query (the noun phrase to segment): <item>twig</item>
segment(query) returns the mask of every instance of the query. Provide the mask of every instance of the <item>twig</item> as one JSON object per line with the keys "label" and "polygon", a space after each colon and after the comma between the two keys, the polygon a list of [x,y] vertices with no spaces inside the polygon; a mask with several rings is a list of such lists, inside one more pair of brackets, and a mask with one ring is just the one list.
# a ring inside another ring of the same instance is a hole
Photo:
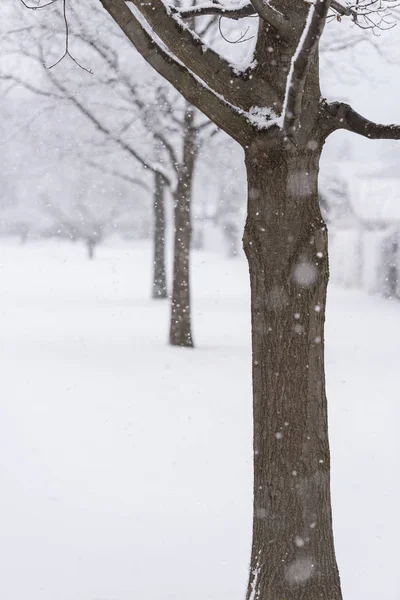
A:
{"label": "twig", "polygon": [[[69,26],[68,22],[66,4],[66,0],[62,0],[63,8],[62,10],[65,29],[65,50],[61,57],[57,61],[51,65],[46,68],[51,69],[57,65],[61,63],[64,58],[68,57],[80,68],[89,74],[93,74],[92,70],[89,69],[80,64],[76,58],[70,53],[69,48]],[[58,0],[51,0],[50,5]]]}

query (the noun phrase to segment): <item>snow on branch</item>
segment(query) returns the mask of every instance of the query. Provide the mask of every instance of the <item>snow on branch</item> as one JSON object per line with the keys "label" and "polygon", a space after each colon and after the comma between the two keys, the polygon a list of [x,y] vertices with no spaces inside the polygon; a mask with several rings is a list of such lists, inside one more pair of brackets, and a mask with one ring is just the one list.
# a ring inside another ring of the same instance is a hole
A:
{"label": "snow on branch", "polygon": [[[185,9],[174,7],[170,9],[184,19],[193,17],[210,16],[219,16],[235,20],[257,15],[278,29],[283,35],[288,24],[286,17],[265,0],[253,0],[249,2],[240,3],[234,6],[227,5],[219,1],[204,2],[193,7]],[[328,18],[340,20],[344,17],[350,18],[354,24],[362,29],[370,29],[374,32],[377,30],[388,29],[394,26],[394,22],[390,20],[390,10],[400,5],[400,0],[356,0],[352,2],[345,0],[331,0],[330,8],[332,13]]]}
{"label": "snow on branch", "polygon": [[315,4],[311,4],[304,29],[301,36],[297,47],[292,59],[287,81],[286,92],[282,115],[283,128],[287,136],[291,136],[299,125],[302,101],[307,74],[316,48],[324,28],[327,14],[332,0],[315,0]]}
{"label": "snow on branch", "polygon": [[[174,13],[185,19],[187,18],[207,16],[222,16],[233,20],[237,20],[259,14],[254,5],[254,3],[246,1],[233,6],[224,4],[218,0],[211,0],[213,1],[201,3],[189,8],[181,8],[171,5],[170,10]],[[353,6],[349,4],[342,4],[337,0],[331,0],[331,7],[339,16],[357,17],[357,7],[359,4]],[[268,2],[262,2],[266,7],[264,14],[266,20],[267,14],[276,16],[282,19],[286,20],[284,15],[276,9]]]}
{"label": "snow on branch", "polygon": [[207,2],[185,9],[180,9],[172,6],[170,10],[179,15],[182,19],[204,16],[218,16],[236,20],[257,15],[276,29],[282,34],[287,32],[288,18],[282,13],[276,9],[266,0],[251,0],[251,2],[243,2],[233,6],[228,6],[216,0],[216,1]]}
{"label": "snow on branch", "polygon": [[[228,102],[238,106],[242,106],[248,104],[248,90],[249,86],[240,81],[240,85],[234,83],[239,77],[227,60],[205,44],[203,40],[182,20],[178,10],[171,6],[166,5],[162,0],[112,0],[100,1],[111,15],[111,7],[116,15],[122,10],[122,4],[128,4],[135,8],[148,24],[153,32],[171,53],[197,77],[218,93],[228,97]],[[65,45],[63,54],[50,68],[54,67],[66,57],[70,57],[79,67],[90,72],[90,70],[83,67],[69,51],[69,29],[67,17],[67,5],[69,0],[44,0],[44,4],[31,5],[25,0],[19,0],[29,9],[44,8],[57,3],[61,4],[65,26]],[[124,29],[120,21],[116,22]]]}
{"label": "snow on branch", "polygon": [[[222,129],[241,143],[246,143],[251,133],[249,124],[238,107],[232,103],[200,77],[166,45],[158,35],[158,31],[153,28],[139,9],[135,15],[123,0],[99,0],[104,8],[121,28],[124,33],[138,51],[151,66],[180,92],[186,100],[195,106]],[[180,39],[178,29],[175,36]],[[173,23],[173,18],[166,16]]]}
{"label": "snow on branch", "polygon": [[177,12],[161,0],[128,0],[146,21],[154,33],[177,59],[211,88],[217,92],[226,96],[230,103],[241,106],[248,101],[248,91],[244,89],[242,85],[234,85],[235,75],[229,63],[215,51],[208,47],[200,37],[186,25]]}
{"label": "snow on branch", "polygon": [[385,125],[376,123],[367,119],[358,113],[348,104],[341,102],[335,102],[331,103],[323,102],[322,105],[330,117],[334,117],[334,129],[344,129],[363,136],[370,139],[385,139],[400,140],[400,125],[389,124]]}
{"label": "snow on branch", "polygon": [[179,15],[183,19],[206,16],[218,16],[228,18],[234,20],[239,20],[250,16],[254,16],[256,12],[252,4],[247,2],[247,1],[236,6],[228,6],[216,1],[217,2],[206,2],[186,9],[182,8],[182,9],[172,6],[170,8],[171,12]]}

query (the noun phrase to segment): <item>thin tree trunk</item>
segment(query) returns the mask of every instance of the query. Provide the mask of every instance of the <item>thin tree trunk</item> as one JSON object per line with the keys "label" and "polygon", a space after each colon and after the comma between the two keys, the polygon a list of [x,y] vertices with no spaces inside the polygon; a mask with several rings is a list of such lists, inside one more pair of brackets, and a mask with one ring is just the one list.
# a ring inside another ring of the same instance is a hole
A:
{"label": "thin tree trunk", "polygon": [[326,294],[329,272],[328,261],[327,230],[319,209],[317,183],[321,148],[301,151],[275,142],[275,146],[263,147],[263,143],[255,142],[246,152],[249,193],[248,215],[245,230],[244,245],[249,265],[251,289],[254,425],[254,509],[252,555],[247,600],[341,600],[340,580],[335,556],[332,526],[330,488],[330,461],[324,369],[324,329]]}
{"label": "thin tree trunk", "polygon": [[86,244],[88,253],[88,257],[90,261],[91,260],[94,258],[94,248],[95,244],[90,240],[87,240]]}
{"label": "thin tree trunk", "polygon": [[178,183],[174,198],[175,202],[174,215],[174,250],[173,283],[171,310],[170,337],[170,344],[176,346],[193,347],[193,339],[191,329],[190,282],[190,252],[192,228],[191,223],[191,205],[192,185],[196,153],[196,131],[194,127],[194,109],[188,104],[185,113],[183,149],[183,161],[178,173]]}
{"label": "thin tree trunk", "polygon": [[157,299],[167,298],[166,268],[165,259],[165,217],[164,194],[164,181],[162,175],[156,171],[155,176],[154,201],[154,248],[153,275],[152,298]]}

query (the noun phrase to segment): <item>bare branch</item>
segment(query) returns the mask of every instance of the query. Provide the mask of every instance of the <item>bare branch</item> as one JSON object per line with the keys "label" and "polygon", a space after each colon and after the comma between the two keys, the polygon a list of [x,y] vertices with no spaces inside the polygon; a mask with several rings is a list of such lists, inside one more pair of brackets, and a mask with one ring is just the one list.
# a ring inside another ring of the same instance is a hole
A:
{"label": "bare branch", "polygon": [[158,38],[165,44],[169,51],[193,73],[219,94],[223,94],[229,102],[246,110],[249,99],[249,86],[240,79],[227,61],[216,52],[207,46],[200,37],[185,24],[178,14],[165,5],[162,0],[129,0],[136,8],[146,21]]}
{"label": "bare branch", "polygon": [[396,140],[400,139],[400,125],[389,124],[385,125],[376,123],[367,119],[358,113],[349,105],[345,103],[339,102],[328,103],[324,101],[322,105],[325,110],[328,114],[334,120],[332,130],[339,129],[344,129],[371,139],[387,139]]}
{"label": "bare branch", "polygon": [[25,131],[30,128],[32,124],[36,121],[43,115],[54,110],[55,106],[45,106],[38,111],[32,116],[27,120],[17,126],[13,131],[8,134],[6,138],[0,139],[0,145],[6,144],[11,140],[16,138],[21,132],[21,131]]}
{"label": "bare branch", "polygon": [[[183,18],[200,17],[209,15],[218,16],[222,16],[233,20],[237,20],[259,14],[254,5],[254,3],[246,2],[233,7],[225,5],[217,1],[212,1],[199,4],[190,8],[182,8],[170,7],[174,13],[178,14]],[[331,0],[331,7],[339,16],[357,17],[357,12],[352,6],[347,4],[343,5],[337,0]],[[264,3],[273,14],[277,14],[280,19],[285,19],[284,15],[266,3]]]}
{"label": "bare branch", "polygon": [[350,6],[345,4],[346,5],[343,5],[339,2],[336,0],[332,0],[331,3],[331,7],[335,12],[341,16],[349,16],[356,17],[357,15],[356,11]]}
{"label": "bare branch", "polygon": [[68,99],[97,129],[100,132],[133,157],[146,169],[148,169],[153,172],[160,172],[163,177],[167,180],[169,180],[168,175],[161,170],[160,167],[154,165],[145,159],[131,146],[106,126],[93,114],[91,110],[86,107],[80,99],[70,93],[64,85],[59,82],[57,78],[53,76],[49,72],[49,77],[56,88],[62,93],[64,97]]}
{"label": "bare branch", "polygon": [[289,30],[289,21],[288,17],[263,0],[252,0],[251,3],[245,3],[234,7],[226,6],[219,2],[211,2],[198,5],[188,9],[178,9],[174,7],[172,11],[183,19],[210,15],[225,17],[230,19],[237,20],[247,17],[257,15],[278,31],[283,35],[287,34]]}
{"label": "bare branch", "polygon": [[283,129],[287,136],[292,135],[298,126],[300,120],[302,100],[307,76],[310,64],[324,28],[328,11],[330,6],[331,0],[315,0],[315,4],[311,4],[304,30],[293,58],[287,81],[287,85],[286,94],[283,111]]}
{"label": "bare branch", "polygon": [[49,98],[62,100],[64,96],[54,93],[56,92],[46,90],[36,86],[18,76],[14,75],[4,75],[0,74],[0,80],[12,82],[17,85],[22,87],[31,92],[37,95]]}
{"label": "bare branch", "polygon": [[337,15],[342,16],[350,17],[354,23],[361,29],[368,30],[372,30],[373,35],[379,35],[379,31],[390,29],[395,26],[395,22],[390,20],[390,14],[387,10],[399,7],[399,0],[354,0],[353,3],[342,3],[337,0],[332,0],[331,4],[331,8]]}
{"label": "bare branch", "polygon": [[[184,19],[192,17],[198,17],[210,15],[223,17],[236,20],[257,15],[277,29],[283,35],[287,34],[289,24],[285,16],[263,0],[252,0],[252,2],[237,5],[233,7],[225,5],[218,1],[206,2],[188,9],[179,9],[175,8],[171,9]],[[331,20],[342,17],[348,17],[361,29],[379,30],[388,29],[394,26],[394,22],[388,21],[387,8],[399,6],[399,0],[356,0],[351,4],[337,0],[331,0],[332,15],[327,18]]]}
{"label": "bare branch", "polygon": [[175,168],[179,164],[179,160],[176,152],[172,144],[168,140],[168,136],[163,135],[161,132],[153,132],[153,137],[164,147],[168,154],[172,164]]}
{"label": "bare branch", "polygon": [[185,9],[180,9],[175,7],[171,7],[171,11],[177,14],[183,19],[206,16],[220,16],[234,20],[239,20],[248,17],[253,16],[257,14],[252,4],[246,2],[246,3],[236,7],[225,6],[217,2],[208,2],[210,3],[200,4],[191,8]]}
{"label": "bare branch", "polygon": [[218,20],[218,24],[219,32],[221,36],[227,43],[234,44],[243,43],[249,41],[254,38],[254,35],[249,37],[246,37],[247,34],[249,30],[248,26],[245,31],[240,33],[239,37],[235,40],[231,40],[225,36],[224,32],[223,34],[221,23],[222,18],[221,16]]}
{"label": "bare branch", "polygon": [[[78,67],[91,74],[92,74],[92,71],[80,64],[78,60],[72,55],[69,49],[69,25],[68,21],[67,14],[66,0],[62,0],[62,10],[65,32],[65,47],[64,51],[62,55],[58,60],[48,67],[50,69],[54,67],[64,60],[64,58],[69,57]],[[57,0],[53,0],[50,4],[55,3],[53,2]]]}
{"label": "bare branch", "polygon": [[83,158],[83,159],[87,165],[103,173],[109,174],[117,178],[130,184],[139,186],[147,192],[151,193],[151,187],[144,182],[138,178],[132,177],[116,169],[109,168],[105,168],[104,164],[100,164],[86,157]]}
{"label": "bare branch", "polygon": [[43,9],[57,2],[59,0],[50,0],[44,4],[31,5],[29,4],[24,0],[20,0],[20,1],[24,6],[26,8],[32,10],[38,10]]}

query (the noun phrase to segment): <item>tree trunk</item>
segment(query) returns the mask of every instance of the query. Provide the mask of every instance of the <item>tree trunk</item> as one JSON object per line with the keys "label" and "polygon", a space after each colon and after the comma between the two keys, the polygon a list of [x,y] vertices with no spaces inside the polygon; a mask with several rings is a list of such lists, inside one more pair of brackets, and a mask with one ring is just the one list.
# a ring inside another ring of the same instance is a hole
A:
{"label": "tree trunk", "polygon": [[328,261],[327,230],[319,209],[317,182],[321,148],[298,150],[291,144],[272,140],[268,142],[256,141],[246,151],[249,196],[244,245],[249,265],[251,289],[254,433],[254,509],[252,555],[247,600],[341,600],[340,581],[335,557],[330,500],[330,462],[324,368],[324,327],[326,294],[329,272]]}
{"label": "tree trunk", "polygon": [[153,275],[152,298],[157,299],[167,298],[166,268],[165,261],[165,217],[164,194],[164,181],[161,173],[155,173],[154,204],[154,250]]}
{"label": "tree trunk", "polygon": [[94,247],[95,245],[92,240],[87,240],[86,243],[88,254],[89,261],[90,259],[91,261],[94,257]]}
{"label": "tree trunk", "polygon": [[194,127],[194,109],[188,105],[185,115],[183,150],[183,160],[178,172],[178,182],[176,191],[174,195],[175,204],[174,211],[174,249],[173,286],[171,308],[170,339],[170,345],[185,347],[193,347],[193,339],[191,329],[190,284],[190,252],[192,228],[191,223],[191,205],[192,185],[196,154],[196,131]]}

